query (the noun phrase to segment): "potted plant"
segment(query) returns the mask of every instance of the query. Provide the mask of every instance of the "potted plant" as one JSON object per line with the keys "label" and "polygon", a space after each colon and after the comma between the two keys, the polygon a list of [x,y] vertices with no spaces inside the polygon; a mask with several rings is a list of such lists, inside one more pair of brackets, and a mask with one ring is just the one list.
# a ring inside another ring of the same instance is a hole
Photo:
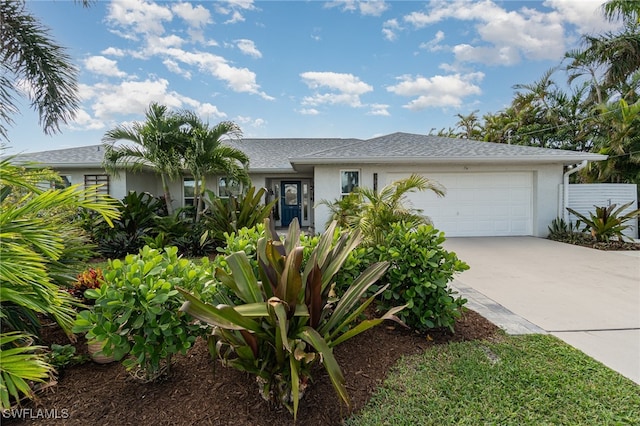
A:
{"label": "potted plant", "polygon": [[162,251],[145,246],[137,255],[129,255],[123,260],[111,260],[104,274],[106,283],[99,288],[87,290],[84,295],[95,302],[91,308],[78,313],[75,323],[74,332],[86,332],[86,338],[97,351],[93,358],[99,362],[109,360],[101,357],[111,357],[121,362],[133,376],[144,381],[152,381],[169,371],[172,356],[178,353],[186,353],[198,336],[205,332],[202,325],[195,323],[192,316],[179,310],[184,300],[174,287],[179,285],[201,294],[209,284],[205,274],[208,264],[205,258],[199,266],[189,260],[178,257],[176,247],[167,247]]}

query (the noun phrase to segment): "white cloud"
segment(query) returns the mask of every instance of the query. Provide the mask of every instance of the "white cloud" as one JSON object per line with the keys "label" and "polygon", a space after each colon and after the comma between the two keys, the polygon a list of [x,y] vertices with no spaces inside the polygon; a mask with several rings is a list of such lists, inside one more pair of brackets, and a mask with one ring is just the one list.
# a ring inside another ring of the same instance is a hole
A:
{"label": "white cloud", "polygon": [[504,46],[499,48],[495,47],[474,47],[467,44],[461,44],[454,47],[453,51],[458,61],[467,62],[472,62],[490,64],[498,64],[508,66],[518,64],[521,59],[519,52],[519,50],[511,46]]}
{"label": "white cloud", "polygon": [[389,8],[388,4],[383,1],[359,1],[359,8],[362,15],[379,16]]}
{"label": "white cloud", "polygon": [[544,5],[553,9],[547,12],[525,7],[509,11],[490,0],[473,1],[465,0],[444,1],[440,0],[431,0],[425,11],[417,11],[403,17],[404,21],[419,29],[449,19],[474,22],[479,39],[479,43],[460,45],[454,49],[457,61],[478,62],[511,65],[519,62],[522,57],[532,60],[558,60],[562,58],[566,49],[568,35],[565,27],[567,23],[577,25],[581,30],[589,26],[593,27],[598,21],[596,8],[603,1],[547,0]]}
{"label": "white cloud", "polygon": [[368,115],[383,116],[390,116],[390,114],[388,110],[389,105],[383,104],[369,104],[370,110],[367,114]]}
{"label": "white cloud", "polygon": [[428,78],[420,76],[414,76],[405,75],[397,78],[400,82],[396,85],[387,87],[388,91],[401,96],[415,98],[403,107],[413,110],[420,110],[431,107],[460,107],[463,103],[464,98],[473,95],[481,95],[481,89],[476,83],[482,81],[484,74],[480,72],[475,73],[446,75],[447,76],[438,75]]}
{"label": "white cloud", "polygon": [[93,118],[92,116],[83,109],[81,109],[76,112],[73,122],[69,123],[69,128],[72,130],[99,130],[105,128],[106,126],[105,122],[101,120]]}
{"label": "white cloud", "polygon": [[218,119],[222,119],[227,117],[226,113],[222,112],[215,106],[209,103],[203,103],[195,107],[196,111],[195,112],[201,117],[206,120],[213,118]]}
{"label": "white cloud", "polygon": [[580,34],[600,33],[613,30],[619,26],[618,24],[610,23],[603,17],[601,7],[605,0],[583,0],[579,1],[571,0],[546,0],[542,5],[555,9],[557,13],[561,16],[562,21],[570,23],[576,26],[576,30]]}
{"label": "white cloud", "polygon": [[195,7],[189,3],[182,2],[173,5],[171,9],[174,13],[186,21],[191,28],[200,28],[212,22],[210,11],[201,5]]}
{"label": "white cloud", "polygon": [[100,52],[103,55],[107,55],[111,56],[122,57],[126,55],[125,51],[119,48],[112,47],[108,47],[110,48],[105,49]]}
{"label": "white cloud", "polygon": [[151,36],[147,37],[146,43],[146,47],[144,50],[144,54],[149,55],[160,54],[164,53],[167,49],[174,48],[178,48],[183,45],[184,41],[181,37],[173,34],[165,37]]}
{"label": "white cloud", "polygon": [[304,108],[299,110],[299,113],[303,115],[319,115],[320,113],[317,109],[313,108]]}
{"label": "white cloud", "polygon": [[166,59],[162,62],[167,68],[170,72],[180,75],[187,79],[191,79],[191,73],[188,71],[181,68],[179,64],[175,61],[171,59]]}
{"label": "white cloud", "polygon": [[80,84],[79,89],[81,99],[92,109],[92,115],[83,109],[78,114],[72,124],[72,128],[93,129],[98,129],[118,123],[131,116],[141,116],[148,107],[150,102],[157,102],[171,109],[189,108],[204,119],[216,118],[214,119],[226,118],[226,114],[210,103],[203,103],[197,100],[180,94],[174,91],[169,90],[169,82],[164,79],[148,79],[143,81],[125,81],[118,84],[110,84],[102,83],[91,86]]}
{"label": "white cloud", "polygon": [[158,35],[164,33],[163,21],[172,21],[172,14],[169,8],[142,0],[118,0],[109,4],[108,10],[107,21],[112,24],[117,24],[124,28],[128,28],[135,33],[144,34],[154,34]]}
{"label": "white cloud", "polygon": [[427,42],[421,43],[419,47],[433,52],[441,50],[444,48],[440,43],[445,39],[445,35],[443,31],[439,30],[435,35],[433,39]]}
{"label": "white cloud", "polygon": [[267,123],[267,121],[263,119],[260,118],[254,119],[250,117],[244,116],[237,116],[234,120],[236,123],[254,128],[260,128],[264,127]]}
{"label": "white cloud", "polygon": [[260,86],[256,82],[256,77],[255,73],[246,68],[239,68],[229,65],[226,59],[220,56],[207,52],[191,52],[176,48],[166,49],[164,53],[169,56],[175,61],[186,64],[198,67],[201,72],[206,72],[221,80],[225,81],[233,91],[257,94],[268,100],[272,100],[273,98],[260,90]]}
{"label": "white cloud", "polygon": [[93,73],[106,76],[113,77],[124,77],[128,74],[118,69],[117,62],[114,60],[109,59],[103,56],[92,56],[84,60],[84,64],[87,70]]}
{"label": "white cloud", "polygon": [[232,24],[246,21],[242,12],[256,10],[253,0],[229,0],[227,1],[214,2],[214,7],[216,12],[223,15],[230,16],[230,18],[223,23],[227,24]]}
{"label": "white cloud", "polygon": [[335,0],[324,3],[324,8],[331,8],[336,7],[340,8],[344,11],[351,12],[359,11],[362,15],[375,16],[379,16],[390,7],[388,5],[384,0]]}
{"label": "white cloud", "polygon": [[341,104],[357,107],[362,106],[360,96],[373,90],[372,86],[362,81],[357,77],[351,74],[338,73],[332,72],[305,72],[300,75],[307,86],[314,90],[325,89],[332,93],[323,93],[317,92],[312,96],[305,97],[302,104],[314,106],[324,104],[331,104],[329,105]]}
{"label": "white cloud", "polygon": [[395,41],[397,38],[397,31],[402,29],[397,20],[395,19],[391,19],[384,22],[382,31],[384,38],[390,41]]}
{"label": "white cloud", "polygon": [[240,39],[235,41],[236,45],[241,52],[247,55],[251,56],[255,58],[261,58],[262,54],[257,48],[252,40],[244,39]]}

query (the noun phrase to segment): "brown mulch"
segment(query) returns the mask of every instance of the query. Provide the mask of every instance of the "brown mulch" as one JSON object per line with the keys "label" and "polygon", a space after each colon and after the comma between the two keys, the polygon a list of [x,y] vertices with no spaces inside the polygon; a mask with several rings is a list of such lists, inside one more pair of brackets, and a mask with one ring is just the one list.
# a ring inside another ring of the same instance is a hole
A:
{"label": "brown mulch", "polygon": [[[294,424],[292,415],[285,409],[271,405],[260,397],[255,380],[252,376],[217,364],[215,372],[205,342],[199,340],[187,355],[176,357],[170,375],[161,382],[143,384],[132,379],[119,363],[102,365],[91,362],[63,369],[57,385],[42,392],[36,401],[26,403],[23,408],[31,408],[34,415],[39,410],[53,410],[66,418],[57,420],[33,419],[21,422],[3,420],[3,424],[126,425],[229,425],[240,426],[281,425]],[[436,330],[425,336],[401,328],[390,322],[372,329],[336,347],[334,351],[345,377],[352,404],[351,409],[340,403],[324,370],[319,370],[300,404],[297,425],[338,425],[351,414],[361,410],[388,372],[401,356],[419,353],[430,347],[456,341],[496,338],[499,334],[496,326],[474,311],[467,310],[457,322],[455,335],[445,330]],[[46,345],[54,342],[67,343],[58,331],[50,330],[43,335]],[[78,350],[86,352],[85,343],[77,343]]]}
{"label": "brown mulch", "polygon": [[590,248],[606,251],[640,251],[640,242],[622,241],[618,241],[598,242],[594,240],[586,239],[580,239],[575,241],[558,239],[557,241],[580,246]]}

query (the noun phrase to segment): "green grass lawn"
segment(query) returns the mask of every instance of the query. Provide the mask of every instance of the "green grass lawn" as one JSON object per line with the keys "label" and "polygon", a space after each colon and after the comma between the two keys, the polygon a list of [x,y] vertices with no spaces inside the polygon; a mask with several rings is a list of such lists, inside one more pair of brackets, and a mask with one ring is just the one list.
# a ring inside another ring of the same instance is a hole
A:
{"label": "green grass lawn", "polygon": [[640,386],[613,371],[576,349],[549,335],[528,335],[524,336],[506,336],[498,342],[473,341],[434,347],[422,355],[405,358],[394,369],[363,411],[348,421],[348,425],[582,425],[640,425]]}

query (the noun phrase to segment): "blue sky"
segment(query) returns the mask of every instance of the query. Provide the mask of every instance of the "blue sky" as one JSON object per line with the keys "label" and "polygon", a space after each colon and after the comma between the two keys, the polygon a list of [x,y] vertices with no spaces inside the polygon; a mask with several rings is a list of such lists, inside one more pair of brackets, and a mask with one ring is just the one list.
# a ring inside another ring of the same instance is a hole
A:
{"label": "blue sky", "polygon": [[309,137],[369,138],[398,131],[423,134],[456,124],[458,114],[495,112],[509,105],[514,93],[513,84],[535,82],[546,70],[561,63],[565,51],[579,46],[580,35],[611,29],[599,13],[602,0],[500,1],[495,0],[369,1],[252,1],[156,2],[139,0],[101,1],[87,9],[71,1],[28,1],[27,8],[51,29],[51,35],[67,49],[80,71],[79,79],[82,107],[73,123],[63,127],[61,134],[46,137],[38,126],[38,120],[25,101],[9,134],[9,153],[30,152],[97,144],[107,130],[121,123],[140,120],[151,100],[176,109],[191,109],[213,124],[227,119],[239,123],[246,138]]}

